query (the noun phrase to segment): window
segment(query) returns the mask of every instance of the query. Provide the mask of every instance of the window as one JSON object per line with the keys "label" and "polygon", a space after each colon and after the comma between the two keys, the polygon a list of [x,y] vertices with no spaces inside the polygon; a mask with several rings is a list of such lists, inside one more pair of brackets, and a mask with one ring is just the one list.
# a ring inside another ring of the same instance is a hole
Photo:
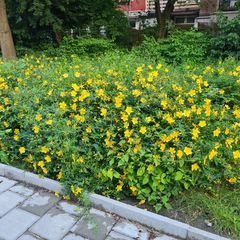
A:
{"label": "window", "polygon": [[195,18],[195,16],[178,16],[176,17],[175,18],[175,23],[178,24],[194,24]]}
{"label": "window", "polygon": [[187,17],[187,23],[194,23],[195,19],[195,17]]}
{"label": "window", "polygon": [[176,17],[175,20],[176,24],[181,24],[185,23],[185,17]]}

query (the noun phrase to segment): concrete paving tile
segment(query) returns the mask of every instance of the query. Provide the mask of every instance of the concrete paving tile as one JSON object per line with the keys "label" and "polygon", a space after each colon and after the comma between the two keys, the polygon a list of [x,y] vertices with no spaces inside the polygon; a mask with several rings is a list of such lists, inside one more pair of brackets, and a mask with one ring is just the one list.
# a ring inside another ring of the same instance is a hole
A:
{"label": "concrete paving tile", "polygon": [[53,205],[59,201],[57,197],[53,194],[48,192],[43,191],[39,191],[41,192],[38,192],[33,195],[28,199],[20,206],[21,208],[34,214],[39,216],[43,216],[49,209],[53,207]]}
{"label": "concrete paving tile", "polygon": [[152,239],[154,240],[178,240],[176,238],[169,236],[168,236],[164,234],[158,236],[154,238]]}
{"label": "concrete paving tile", "polygon": [[11,191],[27,197],[31,196],[34,192],[33,188],[26,187],[23,185],[19,184],[17,185],[16,185],[10,188],[9,190]]}
{"label": "concrete paving tile", "polygon": [[70,203],[71,202],[63,201],[64,200],[60,201],[57,205],[57,207],[65,212],[66,212],[70,214],[75,215],[81,217],[79,216],[83,216],[84,212],[84,211],[83,207],[79,207],[78,205]]}
{"label": "concrete paving tile", "polygon": [[62,239],[65,240],[86,240],[86,239],[78,235],[71,233],[67,235]]}
{"label": "concrete paving tile", "polygon": [[113,227],[113,231],[114,231],[127,236],[129,237],[136,238],[140,240],[148,240],[150,236],[150,234],[147,230],[147,229],[141,226],[136,225],[126,220],[122,220],[122,219]]}
{"label": "concrete paving tile", "polygon": [[41,240],[41,238],[40,238],[37,236],[36,236],[29,232],[25,233],[19,238],[16,240]]}
{"label": "concrete paving tile", "polygon": [[2,218],[0,220],[0,239],[7,240],[15,240],[19,237],[34,223],[39,219],[39,217],[23,210],[18,208],[15,208],[7,214]]}
{"label": "concrete paving tile", "polygon": [[89,217],[84,216],[83,218],[79,220],[77,224],[70,230],[75,233],[91,240],[104,240],[109,232],[111,231],[112,227],[115,223],[115,220],[112,215],[106,213],[95,209],[91,209],[90,212]]}
{"label": "concrete paving tile", "polygon": [[0,193],[1,193],[7,190],[16,184],[17,184],[17,182],[13,180],[8,179],[4,177],[0,176]]}
{"label": "concrete paving tile", "polygon": [[20,203],[26,199],[26,198],[16,193],[14,193],[10,191],[7,191],[0,194],[0,217],[1,217],[9,211],[15,207]]}
{"label": "concrete paving tile", "polygon": [[75,217],[56,208],[53,208],[48,212],[37,222],[31,227],[29,231],[45,239],[52,240],[59,240],[63,238],[69,231],[76,222],[77,220]]}
{"label": "concrete paving tile", "polygon": [[107,240],[134,240],[134,239],[129,237],[113,231],[112,230],[106,239]]}

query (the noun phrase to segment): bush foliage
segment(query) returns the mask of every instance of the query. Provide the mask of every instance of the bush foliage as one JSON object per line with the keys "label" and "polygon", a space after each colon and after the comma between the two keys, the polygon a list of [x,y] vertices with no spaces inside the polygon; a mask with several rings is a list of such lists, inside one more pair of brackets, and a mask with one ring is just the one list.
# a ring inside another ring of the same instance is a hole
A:
{"label": "bush foliage", "polygon": [[114,49],[115,44],[111,41],[106,39],[100,38],[93,38],[89,37],[81,38],[76,38],[69,36],[71,37],[65,37],[58,48],[50,47],[49,47],[42,52],[48,56],[57,56],[62,57],[60,56],[65,56],[71,57],[71,55],[84,56],[82,55],[92,56],[100,54],[102,54],[113,49]]}
{"label": "bush foliage", "polygon": [[2,162],[18,165],[42,175],[61,180],[67,190],[79,195],[83,190],[97,192],[107,196],[112,196],[118,199],[133,196],[142,202],[150,202],[158,211],[162,206],[169,207],[168,198],[194,186],[208,187],[213,184],[227,183],[232,185],[239,184],[240,152],[239,144],[240,116],[239,99],[240,81],[240,65],[230,59],[212,66],[194,67],[183,65],[176,68],[162,63],[152,64],[145,62],[135,56],[119,53],[89,60],[75,57],[70,60],[41,57],[27,57],[15,63],[0,63],[0,157]]}
{"label": "bush foliage", "polygon": [[217,19],[217,26],[216,30],[215,35],[211,40],[211,55],[215,58],[225,58],[231,56],[232,56],[238,59],[240,58],[240,16],[238,16],[232,20],[228,20],[224,15],[220,14]]}
{"label": "bush foliage", "polygon": [[158,61],[162,59],[169,63],[182,63],[191,62],[198,63],[206,59],[209,47],[209,42],[208,35],[205,33],[198,32],[194,30],[186,31],[175,30],[170,34],[168,38],[161,40],[156,40],[152,37],[146,37],[142,44],[134,51],[139,55],[141,55],[149,57]]}

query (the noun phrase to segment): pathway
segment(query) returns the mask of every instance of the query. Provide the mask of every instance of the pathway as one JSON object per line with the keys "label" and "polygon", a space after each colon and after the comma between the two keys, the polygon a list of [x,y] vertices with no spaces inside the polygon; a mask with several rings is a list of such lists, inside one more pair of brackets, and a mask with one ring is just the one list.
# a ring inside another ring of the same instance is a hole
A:
{"label": "pathway", "polygon": [[142,240],[176,240],[178,239],[159,233],[153,231],[153,230],[114,215],[92,208],[90,214],[92,221],[87,221],[82,208],[70,202],[58,198],[52,193],[45,190],[25,185],[19,182],[8,179],[0,176],[0,240],[75,240],[131,240],[135,239]]}

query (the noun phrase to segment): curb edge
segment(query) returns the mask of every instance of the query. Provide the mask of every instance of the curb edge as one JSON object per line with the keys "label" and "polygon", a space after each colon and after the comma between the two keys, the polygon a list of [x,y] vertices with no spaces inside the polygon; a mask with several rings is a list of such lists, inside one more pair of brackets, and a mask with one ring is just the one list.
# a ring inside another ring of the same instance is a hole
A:
{"label": "curb edge", "polygon": [[[189,225],[169,218],[164,216],[160,215],[120,202],[113,199],[96,194],[90,194],[90,201],[92,205],[96,207],[109,212],[114,213],[122,217],[130,220],[135,221],[146,226],[173,236],[191,240],[229,240],[229,238],[225,238],[215,234],[193,227]],[[61,186],[59,182],[48,178],[41,178],[37,175],[33,173],[26,171],[7,165],[0,163],[0,175],[5,177],[10,178],[40,187],[44,188],[51,191],[61,193]]]}

